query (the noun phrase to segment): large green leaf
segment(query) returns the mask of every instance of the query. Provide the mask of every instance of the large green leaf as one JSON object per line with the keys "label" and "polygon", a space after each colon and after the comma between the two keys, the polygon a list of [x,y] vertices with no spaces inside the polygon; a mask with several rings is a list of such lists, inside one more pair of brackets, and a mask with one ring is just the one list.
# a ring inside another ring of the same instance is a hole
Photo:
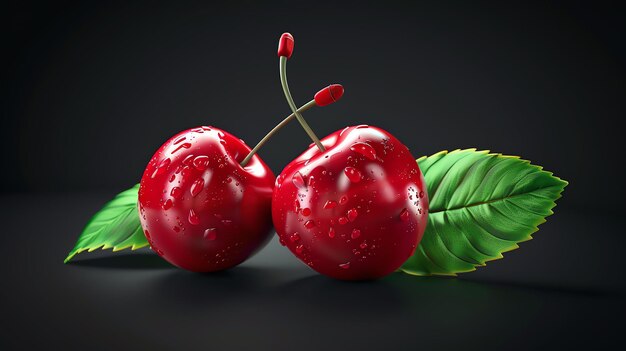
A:
{"label": "large green leaf", "polygon": [[413,256],[409,258],[400,269],[407,273],[417,275],[454,275],[458,273],[474,271],[478,266],[483,266],[489,261],[502,258],[502,253],[518,248],[518,243],[532,239],[531,235],[538,230],[537,226],[545,222],[545,218],[553,213],[552,209],[567,183],[525,160],[516,157],[468,149],[449,152],[445,151],[417,160],[428,187],[430,205],[427,228],[422,240]]}
{"label": "large green leaf", "polygon": [[90,252],[99,248],[106,249],[113,248],[113,251],[118,251],[129,247],[133,250],[149,245],[141,227],[137,206],[139,183],[133,187],[120,193],[93,216],[80,235],[75,246],[69,253],[67,257],[64,261],[66,263],[72,259],[75,255],[86,250]]}

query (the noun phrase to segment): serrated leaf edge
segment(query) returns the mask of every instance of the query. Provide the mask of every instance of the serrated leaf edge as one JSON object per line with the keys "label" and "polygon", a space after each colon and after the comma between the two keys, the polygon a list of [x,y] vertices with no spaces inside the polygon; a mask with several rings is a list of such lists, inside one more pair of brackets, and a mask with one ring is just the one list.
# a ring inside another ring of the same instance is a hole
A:
{"label": "serrated leaf edge", "polygon": [[[455,277],[459,274],[467,273],[475,271],[477,267],[484,267],[489,262],[499,260],[504,258],[504,254],[516,250],[520,248],[519,244],[527,242],[535,238],[531,236],[539,230],[539,226],[547,222],[547,218],[554,214],[553,210],[557,205],[556,201],[561,198],[564,190],[569,184],[569,182],[553,174],[553,172],[545,171],[542,166],[532,164],[530,160],[523,159],[519,156],[511,155],[506,155],[499,153],[490,153],[490,150],[479,150],[476,148],[470,148],[466,149],[456,149],[452,151],[444,150],[428,156],[423,156],[415,160],[418,162],[426,158],[438,156],[442,154],[446,155],[448,154],[471,151],[481,153],[491,156],[517,159],[531,166],[536,168],[540,171],[545,172],[559,181],[564,185],[552,202],[552,206],[548,210],[549,213],[543,218],[541,222],[533,227],[533,231],[529,234],[529,238],[521,241],[511,241],[514,245],[500,252],[498,256],[485,260],[484,264],[480,265],[476,265],[471,269],[454,273],[421,273],[405,269],[401,266],[399,270],[404,273],[414,276],[420,276],[424,277],[433,276],[448,276]],[[487,202],[459,208],[459,209],[486,204],[497,201],[503,201],[509,197],[501,199]],[[433,264],[438,266],[428,255],[422,248],[426,258]],[[429,214],[453,210],[457,209],[447,209],[442,211],[429,212]],[[421,247],[418,244],[418,249]]]}
{"label": "serrated leaf edge", "polygon": [[107,243],[99,246],[91,248],[83,248],[76,251],[71,252],[64,261],[65,264],[70,261],[76,255],[86,251],[91,252],[95,251],[99,249],[103,250],[107,250],[113,248],[111,252],[115,252],[130,248],[132,252],[133,251],[144,247],[149,246],[149,244],[139,245],[131,244],[133,245],[115,246],[107,246]]}
{"label": "serrated leaf edge", "polygon": [[[64,259],[63,263],[66,264],[74,257],[78,254],[86,251],[91,252],[95,251],[99,249],[103,250],[107,250],[112,248],[112,252],[115,252],[130,248],[132,252],[133,251],[150,245],[147,243],[139,245],[133,244],[127,244],[119,246],[117,245],[104,244],[89,248],[89,247],[82,248],[78,249],[75,247],[69,252],[67,257]],[[111,203],[132,195],[128,195],[127,191],[128,192],[132,189],[139,186],[139,184],[137,184],[132,187],[123,191],[115,196],[115,197],[103,205],[101,209],[94,214],[86,224],[85,228],[92,224],[97,214],[106,208],[108,210],[115,208],[120,207],[119,205],[110,207],[107,206]],[[104,230],[102,228],[88,236],[96,235],[100,230]],[[79,237],[82,236],[82,231]],[[126,241],[127,239],[123,240]]]}

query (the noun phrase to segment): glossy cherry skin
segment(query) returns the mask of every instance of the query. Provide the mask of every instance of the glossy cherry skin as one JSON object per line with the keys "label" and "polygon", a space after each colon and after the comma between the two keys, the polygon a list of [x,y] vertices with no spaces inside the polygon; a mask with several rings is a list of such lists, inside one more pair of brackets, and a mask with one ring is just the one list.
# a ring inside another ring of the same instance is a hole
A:
{"label": "glossy cherry skin", "polygon": [[272,211],[273,221],[281,243],[286,246],[300,259],[320,273],[337,279],[350,280],[375,279],[391,273],[400,267],[413,253],[420,241],[427,223],[428,201],[424,179],[415,159],[404,145],[389,133],[377,127],[365,126],[355,126],[338,131],[321,140],[327,151],[322,152],[314,145],[290,163],[277,178],[273,194]]}
{"label": "glossy cherry skin", "polygon": [[243,141],[224,131],[213,127],[200,127],[180,132],[160,147],[148,164],[143,175],[139,191],[138,204],[142,227],[152,249],[169,262],[183,269],[198,272],[207,272],[223,270],[240,264],[266,244],[271,236],[271,199],[275,177],[268,167],[256,154],[244,168],[239,163],[251,150]]}

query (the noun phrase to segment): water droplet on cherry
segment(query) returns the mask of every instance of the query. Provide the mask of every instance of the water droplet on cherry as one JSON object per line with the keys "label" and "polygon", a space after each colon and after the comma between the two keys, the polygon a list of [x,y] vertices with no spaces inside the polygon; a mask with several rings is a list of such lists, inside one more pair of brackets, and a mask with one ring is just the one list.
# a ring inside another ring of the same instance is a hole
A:
{"label": "water droplet on cherry", "polygon": [[173,154],[184,148],[187,149],[191,147],[191,143],[184,143],[180,145],[175,149],[170,153]]}
{"label": "water droplet on cherry", "polygon": [[193,209],[191,209],[189,210],[188,219],[189,223],[193,225],[198,225],[200,222],[200,220]]}
{"label": "water droplet on cherry", "polygon": [[352,167],[346,167],[344,170],[344,172],[350,181],[354,183],[360,182],[361,178],[361,173],[356,169]]}
{"label": "water droplet on cherry", "polygon": [[347,220],[349,219],[345,217],[341,217],[338,219],[338,223],[342,225],[343,225],[347,224],[349,220]]}
{"label": "water droplet on cherry", "polygon": [[162,206],[163,210],[167,210],[171,208],[173,205],[173,203],[171,199],[167,199],[163,204]]}
{"label": "water droplet on cherry", "polygon": [[336,207],[337,206],[337,202],[336,201],[328,200],[325,204],[323,208],[326,209],[331,209]]}
{"label": "water droplet on cherry", "polygon": [[161,161],[151,176],[151,178],[155,178],[157,175],[161,174],[166,171],[171,162],[172,161],[168,158],[166,158]]}
{"label": "water droplet on cherry", "polygon": [[202,171],[208,168],[209,162],[209,157],[205,155],[201,155],[195,157],[192,162],[193,165],[197,170]]}
{"label": "water droplet on cherry", "polygon": [[307,221],[306,221],[304,225],[307,229],[311,229],[311,228],[315,227],[315,222],[313,220],[309,220]]}
{"label": "water droplet on cherry", "polygon": [[158,168],[167,168],[171,163],[171,159],[169,158],[165,158],[167,159],[162,160],[159,165]]}
{"label": "water droplet on cherry", "polygon": [[345,269],[349,269],[350,267],[350,262],[346,262],[348,263],[343,263],[338,265],[340,268]]}
{"label": "water droplet on cherry", "polygon": [[361,235],[361,231],[360,230],[355,228],[355,230],[354,228],[351,234],[351,238],[353,239],[357,239]]}
{"label": "water droplet on cherry", "polygon": [[298,233],[296,232],[297,233],[293,233],[290,237],[291,242],[296,242],[300,240],[300,237]]}
{"label": "water droplet on cherry", "polygon": [[202,178],[197,178],[199,179],[195,180],[190,189],[190,192],[192,196],[193,197],[197,196],[202,190],[204,186],[204,179]]}
{"label": "water droplet on cherry", "polygon": [[306,188],[306,184],[302,175],[299,171],[296,171],[293,176],[292,179],[293,184],[298,188],[301,189]]}
{"label": "water droplet on cherry", "polygon": [[352,151],[360,154],[371,160],[375,160],[376,158],[376,152],[372,146],[366,143],[360,143],[356,143],[355,144],[351,146],[350,150]]}
{"label": "water droplet on cherry", "polygon": [[179,187],[173,187],[171,190],[170,194],[173,198],[177,199],[178,198],[182,195],[183,192],[181,188]]}
{"label": "water droplet on cherry", "polygon": [[409,211],[405,208],[401,211],[400,215],[400,219],[403,221],[408,221],[410,217],[410,215]]}
{"label": "water droplet on cherry", "polygon": [[310,214],[311,216],[311,210],[308,208],[303,208],[301,212],[303,216],[308,217]]}
{"label": "water droplet on cherry", "polygon": [[345,204],[348,200],[348,197],[344,195],[344,196],[341,197],[339,201],[340,206],[341,205]]}
{"label": "water droplet on cherry", "polygon": [[216,240],[217,236],[217,229],[215,228],[209,228],[204,231],[204,235],[203,235],[205,239],[213,241],[214,240]]}
{"label": "water droplet on cherry", "polygon": [[182,162],[182,164],[187,165],[191,165],[192,161],[193,161],[194,155],[190,154],[191,155],[186,156]]}
{"label": "water droplet on cherry", "polygon": [[186,180],[192,173],[192,168],[189,166],[184,166],[181,172],[181,174],[183,178],[183,180]]}
{"label": "water droplet on cherry", "polygon": [[350,222],[352,222],[356,219],[358,215],[358,212],[354,207],[347,212],[347,216]]}
{"label": "water droplet on cherry", "polygon": [[303,251],[304,247],[303,245],[300,245],[296,246],[295,250],[297,254],[301,254]]}
{"label": "water droplet on cherry", "polygon": [[330,227],[329,230],[328,235],[330,238],[334,238],[335,236],[335,232],[334,228]]}

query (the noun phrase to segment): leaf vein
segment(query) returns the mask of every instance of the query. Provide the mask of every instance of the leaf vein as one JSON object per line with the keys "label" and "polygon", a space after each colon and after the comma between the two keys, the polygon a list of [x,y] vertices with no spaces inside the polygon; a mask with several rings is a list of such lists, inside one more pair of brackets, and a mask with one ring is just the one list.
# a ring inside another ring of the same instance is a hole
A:
{"label": "leaf vein", "polygon": [[[435,197],[440,187],[445,181],[450,172],[458,162],[459,162],[470,155],[472,154],[470,153],[469,153],[465,155],[454,161],[454,163],[448,168],[443,176],[440,181],[435,188],[435,189],[430,195],[433,202],[434,202]],[[430,189],[429,192],[430,194]]]}
{"label": "leaf vein", "polygon": [[[534,189],[530,191],[523,193],[516,194],[500,198],[493,199],[486,201],[479,202],[471,204],[438,210],[429,210],[429,214],[451,211],[459,210],[472,207],[489,204],[521,196],[539,196],[539,195],[533,193],[538,190],[544,190],[554,188],[560,188],[560,185],[549,186],[549,187]],[[553,200],[550,198],[542,196],[539,197],[544,197],[542,198]]]}

